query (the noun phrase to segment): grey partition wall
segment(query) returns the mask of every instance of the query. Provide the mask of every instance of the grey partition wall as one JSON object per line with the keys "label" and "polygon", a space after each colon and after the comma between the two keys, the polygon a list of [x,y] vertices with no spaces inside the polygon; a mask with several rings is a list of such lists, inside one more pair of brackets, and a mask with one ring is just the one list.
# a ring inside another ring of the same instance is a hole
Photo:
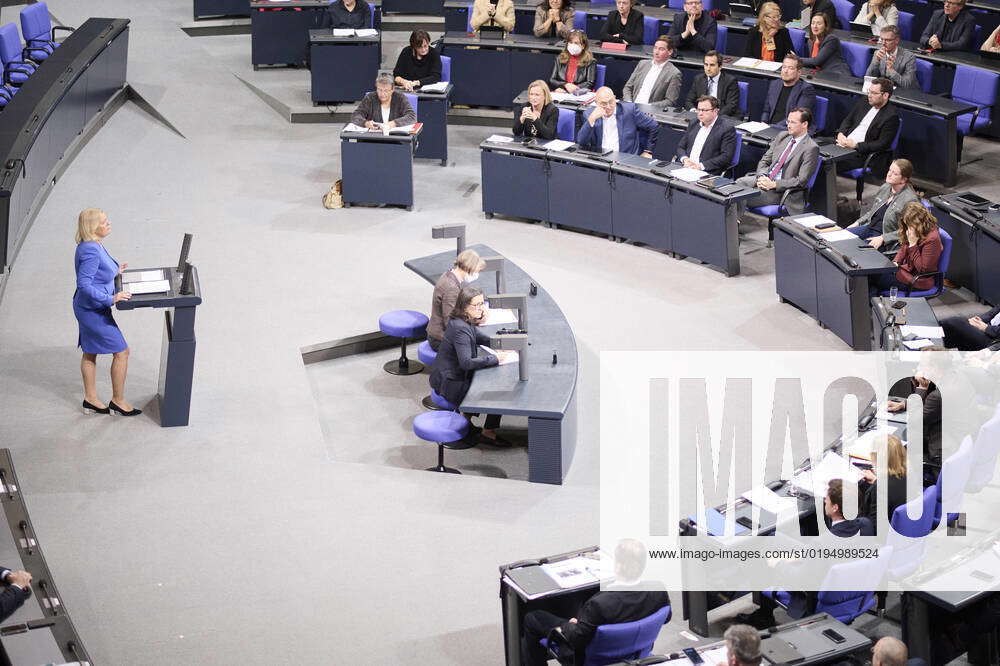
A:
{"label": "grey partition wall", "polygon": [[4,111],[0,139],[0,277],[11,267],[33,219],[59,174],[86,136],[85,130],[100,123],[110,110],[109,102],[123,91],[126,79],[129,19],[91,18],[69,36],[27,81]]}

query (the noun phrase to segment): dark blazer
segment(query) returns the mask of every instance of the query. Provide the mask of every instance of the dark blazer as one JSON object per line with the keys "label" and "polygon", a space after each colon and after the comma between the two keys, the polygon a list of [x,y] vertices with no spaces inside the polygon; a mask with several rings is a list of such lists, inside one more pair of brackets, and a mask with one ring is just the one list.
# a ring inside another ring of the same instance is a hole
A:
{"label": "dark blazer", "polygon": [[[4,590],[0,595],[0,622],[4,621],[17,610],[31,594],[30,588],[25,589],[21,589],[13,585],[5,584]],[[0,567],[0,581],[3,581],[12,570]]]}
{"label": "dark blazer", "polygon": [[337,0],[329,5],[323,24],[326,28],[341,28],[366,29],[372,27],[372,19],[371,10],[366,0],[357,0],[354,11],[348,11],[341,0]]}
{"label": "dark blazer", "polygon": [[[382,123],[381,104],[375,91],[366,94],[352,115],[351,122],[357,125],[361,125],[370,120]],[[393,91],[390,106],[389,121],[396,121],[397,125],[409,125],[416,122],[416,115],[404,94],[398,91]]]}
{"label": "dark blazer", "polygon": [[936,34],[941,42],[941,50],[953,50],[974,51],[975,25],[976,21],[970,10],[966,9],[961,10],[949,29],[951,33],[947,39],[941,38],[947,19],[942,9],[935,11],[923,32],[920,39],[921,47],[927,47],[931,37]]}
{"label": "dark blazer", "polygon": [[554,104],[548,104],[543,107],[538,120],[534,121],[521,122],[520,118],[522,110],[529,104],[514,107],[513,134],[517,136],[533,137],[546,140],[556,138],[559,110]]}
{"label": "dark blazer", "polygon": [[[639,110],[634,103],[618,102],[616,112],[616,117],[619,140],[619,152],[635,154],[653,151],[659,131],[659,125],[651,116]],[[603,137],[603,118],[599,118],[592,128],[587,119],[589,112],[589,108],[584,111],[584,121],[576,140],[584,149],[597,150],[601,148]]]}
{"label": "dark blazer", "polygon": [[[889,475],[887,479],[887,519],[891,521],[893,513],[898,507],[907,503],[906,488],[906,477],[897,477]],[[869,485],[864,489],[859,507],[859,515],[868,518],[873,525],[877,525],[877,482]]]}
{"label": "dark blazer", "polygon": [[[608,14],[608,19],[602,27],[599,38],[603,42],[626,42],[630,45],[642,45],[644,41],[644,15],[634,8],[629,13],[627,22],[623,25],[620,13],[615,9]],[[620,37],[613,37],[616,33]]]}
{"label": "dark blazer", "polygon": [[[829,29],[842,29],[843,27],[840,23],[839,19],[837,15],[835,6],[831,0],[815,0],[810,14],[810,18],[818,13],[822,13],[827,14]],[[804,28],[808,31],[808,22],[804,22]]]}
{"label": "dark blazer", "polygon": [[[571,83],[584,88],[593,89],[596,79],[596,60],[592,60],[588,65],[582,66],[578,64],[574,79]],[[567,82],[566,78],[569,61],[565,63],[560,62],[559,55],[556,55],[554,61],[552,73],[551,72],[549,83],[552,89],[563,87]]]}
{"label": "dark blazer", "polygon": [[[864,141],[858,143],[855,149],[858,154],[864,156],[874,152],[888,151],[892,144],[901,121],[894,105],[889,101],[875,116],[866,133]],[[851,111],[838,128],[837,132],[847,135],[858,125],[871,108],[865,96],[859,99]],[[888,152],[876,158],[870,165],[875,173],[883,176],[887,170],[892,157]]]}
{"label": "dark blazer", "polygon": [[453,318],[449,321],[436,357],[429,381],[432,388],[454,405],[460,405],[470,387],[475,370],[498,365],[499,361],[497,356],[484,352],[478,345],[489,345],[490,338],[475,326],[457,318]]}
{"label": "dark blazer", "polygon": [[923,402],[923,411],[922,416],[924,439],[923,451],[929,462],[940,463],[942,450],[942,405],[940,391],[932,381],[926,390],[918,388],[913,378],[904,378],[895,383],[889,390],[890,396],[906,399],[913,394],[919,395]]}
{"label": "dark blazer", "polygon": [[[789,53],[794,53],[794,47],[787,28],[781,27],[776,33],[774,38],[775,42],[775,61],[780,62]],[[761,34],[757,26],[752,26],[748,32],[744,56],[761,59],[762,50],[762,41]]]}
{"label": "dark blazer", "polygon": [[845,520],[833,525],[829,526],[830,532],[834,535],[840,537],[851,537],[856,535],[865,536],[874,536],[873,526],[869,521],[858,518],[857,519]]}
{"label": "dark blazer", "polygon": [[[815,113],[816,99],[815,89],[811,84],[800,78],[789,92],[787,100],[785,118],[774,124],[782,128],[787,128],[787,112],[798,107],[808,108],[811,112]],[[784,85],[782,80],[778,79],[770,82],[765,99],[761,121],[768,123]],[[810,134],[814,134],[819,129],[814,120],[810,128]]]}
{"label": "dark blazer", "polygon": [[415,58],[412,47],[407,45],[401,51],[393,71],[393,77],[401,77],[408,80],[418,80],[422,86],[435,83],[441,80],[442,67],[439,52],[433,47],[429,49],[428,54],[419,60]]}
{"label": "dark blazer", "polygon": [[[700,159],[705,171],[715,174],[730,166],[735,152],[736,142],[736,134],[735,125],[725,118],[718,117],[705,142],[700,155]],[[679,158],[689,156],[701,124],[696,118],[689,125],[677,146],[675,155]]]}
{"label": "dark blazer", "polygon": [[[721,116],[741,117],[742,115],[739,105],[739,89],[737,81],[734,77],[725,72],[720,72],[717,88]],[[707,76],[702,72],[695,77],[685,100],[684,109],[695,108],[698,97],[707,94],[708,84]]]}
{"label": "dark blazer", "polygon": [[804,43],[801,62],[803,66],[816,68],[824,73],[847,76],[852,76],[850,69],[843,57],[839,38],[832,34],[828,34],[822,39],[816,58],[810,57],[813,42],[807,38]]}
{"label": "dark blazer", "polygon": [[685,11],[675,13],[672,21],[669,35],[674,36],[679,50],[692,49],[703,53],[716,48],[717,36],[717,24],[715,20],[707,11],[703,11],[701,16],[695,22],[696,33],[688,38],[681,38],[682,34],[685,30],[688,18]]}
{"label": "dark blazer", "polygon": [[[568,641],[573,647],[578,658],[592,640],[598,626],[605,624],[615,624],[635,621],[649,616],[671,603],[667,591],[634,591],[621,585],[619,590],[611,589],[597,593],[585,602],[576,616],[577,623],[564,622],[559,628]],[[581,658],[577,663],[583,663]]]}
{"label": "dark blazer", "polygon": [[427,336],[433,347],[439,346],[462,286],[460,281],[452,270],[447,270],[438,280],[435,285],[432,298],[432,306],[429,321],[426,330]]}

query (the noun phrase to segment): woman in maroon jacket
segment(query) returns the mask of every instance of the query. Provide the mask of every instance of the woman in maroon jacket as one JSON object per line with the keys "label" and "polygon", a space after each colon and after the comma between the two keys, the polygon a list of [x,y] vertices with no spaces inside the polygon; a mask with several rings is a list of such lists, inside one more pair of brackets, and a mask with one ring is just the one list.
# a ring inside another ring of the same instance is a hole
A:
{"label": "woman in maroon jacket", "polygon": [[931,289],[934,285],[934,277],[924,277],[915,280],[915,276],[938,271],[940,256],[943,250],[936,219],[920,202],[911,202],[904,207],[901,216],[899,233],[901,246],[892,260],[899,267],[894,276],[881,280],[880,288],[884,290],[895,286],[903,290],[911,287],[915,290]]}

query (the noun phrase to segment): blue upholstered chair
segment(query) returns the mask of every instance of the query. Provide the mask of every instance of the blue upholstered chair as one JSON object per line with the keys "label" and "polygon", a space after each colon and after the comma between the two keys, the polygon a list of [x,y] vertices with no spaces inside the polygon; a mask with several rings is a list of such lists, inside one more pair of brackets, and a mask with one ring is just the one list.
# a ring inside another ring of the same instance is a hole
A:
{"label": "blue upholstered chair", "polygon": [[25,58],[26,49],[22,49],[20,38],[17,28],[12,22],[0,27],[0,64],[3,68],[3,83],[9,86],[18,87],[23,84],[36,69],[35,65]]}
{"label": "blue upholstered chair", "polygon": [[574,12],[573,29],[586,31],[587,12],[580,10],[575,10]]}
{"label": "blue upholstered chair", "polygon": [[0,86],[0,109],[5,108],[12,100],[17,88],[9,87],[5,84]]}
{"label": "blue upholstered chair", "polygon": [[404,93],[404,95],[410,104],[414,112],[415,116],[419,119],[419,115],[418,102],[419,100],[417,95],[413,93]]}
{"label": "blue upholstered chair", "polygon": [[[376,8],[376,6],[372,1],[367,2],[369,7],[370,23],[369,28],[376,29],[381,29],[381,7]],[[378,14],[376,11],[378,8]]]}
{"label": "blue upholstered chair", "polygon": [[[430,344],[428,340],[424,340],[418,347],[418,360],[426,367],[432,367],[436,359],[436,353]],[[422,403],[425,408],[431,410],[436,410],[441,408],[433,399],[434,392],[432,388],[431,393],[422,399]]]}
{"label": "blue upholstered chair", "polygon": [[[590,643],[585,649],[585,658],[582,662],[577,654],[575,662],[583,666],[604,666],[630,660],[641,659],[651,654],[653,646],[662,626],[671,619],[672,612],[671,607],[667,605],[645,618],[631,622],[599,625]],[[548,638],[541,641],[542,645],[548,648],[551,658],[561,661],[565,659],[568,651],[572,651],[558,629],[553,629]]]}
{"label": "blue upholstered chair", "polygon": [[873,57],[874,49],[866,44],[860,44],[847,41],[841,41],[841,48],[842,54],[850,69],[853,75],[857,77],[863,77]]}
{"label": "blue upholstered chair", "polygon": [[721,54],[725,54],[728,44],[728,27],[719,24],[717,31],[716,50]]}
{"label": "blue upholstered chair", "polygon": [[863,166],[855,169],[848,170],[842,173],[843,176],[855,179],[856,185],[856,197],[859,204],[862,200],[865,178],[872,173],[871,163],[877,156],[888,154],[891,159],[897,149],[902,127],[902,119],[901,119],[895,136],[888,150],[870,153],[866,159]]}
{"label": "blue upholstered chair", "polygon": [[[944,279],[950,264],[953,243],[950,234],[944,229],[939,227],[938,229],[942,245],[942,251],[939,260],[938,270],[933,272],[925,273],[914,276],[914,283],[918,278],[931,277],[934,279],[934,287],[926,290],[918,290],[913,288],[912,285],[906,289],[905,294],[908,297],[921,298],[929,298],[937,296],[945,291]],[[882,295],[888,295],[887,291]]]}
{"label": "blue upholstered chair", "polygon": [[912,37],[913,33],[913,26],[915,15],[909,12],[899,11],[898,14],[898,27],[900,31],[900,36],[903,41],[913,41]]}
{"label": "blue upholstered chair", "polygon": [[451,66],[452,58],[448,56],[440,56],[441,64],[441,80],[445,82],[451,82]]}
{"label": "blue upholstered chair", "polygon": [[733,157],[730,164],[722,171],[722,176],[727,176],[740,162],[744,136],[738,129],[736,132],[736,144]]}
{"label": "blue upholstered chair", "polygon": [[781,199],[778,204],[767,205],[763,206],[749,207],[749,211],[768,218],[768,237],[767,246],[772,248],[773,242],[773,220],[788,215],[785,203],[788,197],[792,192],[799,191],[804,191],[806,199],[806,211],[811,207],[809,195],[822,168],[824,158],[820,156],[817,163],[816,169],[809,179],[804,188],[790,188],[784,192]]}
{"label": "blue upholstered chair", "polygon": [[858,10],[850,0],[833,0],[836,14],[840,25],[836,27],[849,31],[852,19]]}
{"label": "blue upholstered chair", "polygon": [[383,314],[379,319],[379,330],[387,336],[397,337],[401,339],[401,355],[398,361],[390,361],[384,365],[384,369],[391,374],[400,375],[411,375],[421,372],[425,366],[419,361],[410,361],[407,357],[407,339],[422,336],[425,332],[429,321],[427,316],[420,312],[409,310],[396,310]]}
{"label": "blue upholstered chair", "polygon": [[[917,570],[923,560],[927,543],[921,538],[930,534],[933,529],[934,515],[938,501],[937,487],[932,485],[924,489],[922,495],[913,499],[905,505],[898,507],[893,513],[890,522],[892,528],[887,536],[886,545],[893,548],[888,568],[889,577],[896,580],[903,579]],[[912,520],[907,513],[908,509],[920,517]]]}
{"label": "blue upholstered chair", "polygon": [[659,19],[655,18],[656,17],[644,16],[643,43],[646,44],[653,44],[659,35]]}
{"label": "blue upholstered chair", "polygon": [[[938,494],[938,501],[935,507],[933,524],[935,528],[940,524],[944,504],[948,504],[949,508],[960,508],[971,471],[972,457],[972,440],[970,436],[966,436],[957,452],[944,461],[936,483]],[[952,523],[958,519],[959,512],[948,513],[947,522]]]}
{"label": "blue upholstered chair", "polygon": [[956,65],[952,87],[951,96],[955,101],[971,104],[977,107],[974,112],[958,116],[957,123],[959,132],[963,135],[974,133],[989,126],[992,120],[991,112],[993,107],[997,102],[1000,79],[1000,73],[990,71],[977,67]]}
{"label": "blue upholstered chair", "polygon": [[738,81],[739,97],[739,108],[743,119],[748,118],[748,95],[749,83],[745,81]]}
{"label": "blue upholstered chair", "polygon": [[465,417],[454,411],[443,409],[439,411],[430,411],[419,414],[413,419],[413,432],[423,440],[436,443],[438,447],[438,465],[426,469],[432,471],[456,474],[461,474],[459,470],[444,466],[444,449],[462,450],[470,448],[474,445],[463,440],[469,431],[469,422]]}
{"label": "blue upholstered chair", "polygon": [[606,66],[601,64],[597,64],[596,69],[594,89],[595,90],[605,85]]}
{"label": "blue upholstered chair", "polygon": [[562,108],[558,108],[557,133],[557,138],[568,141],[575,141],[575,125],[576,115],[575,111]]}
{"label": "blue upholstered chair", "polygon": [[813,117],[813,122],[814,126],[809,134],[822,134],[826,127],[827,116],[829,101],[827,97],[817,95],[815,105]]}
{"label": "blue upholstered chair", "polygon": [[788,28],[789,33],[794,49],[797,54],[804,52],[805,40],[806,35],[804,29],[798,28]]}
{"label": "blue upholstered chair", "polygon": [[922,58],[915,58],[916,70],[916,75],[919,87],[923,92],[930,93],[933,85],[933,63]]}
{"label": "blue upholstered chair", "polygon": [[981,427],[976,439],[973,451],[973,461],[966,490],[969,493],[979,493],[993,480],[996,469],[997,460],[1000,455],[1000,406],[998,406],[994,416]]}
{"label": "blue upholstered chair", "polygon": [[45,61],[59,45],[55,40],[55,31],[60,30],[72,32],[74,28],[63,26],[52,26],[47,5],[43,2],[39,2],[26,6],[20,13],[21,28],[26,44],[26,54],[28,58],[37,62]]}
{"label": "blue upholstered chair", "polygon": [[615,0],[593,0],[592,4],[614,4]]}

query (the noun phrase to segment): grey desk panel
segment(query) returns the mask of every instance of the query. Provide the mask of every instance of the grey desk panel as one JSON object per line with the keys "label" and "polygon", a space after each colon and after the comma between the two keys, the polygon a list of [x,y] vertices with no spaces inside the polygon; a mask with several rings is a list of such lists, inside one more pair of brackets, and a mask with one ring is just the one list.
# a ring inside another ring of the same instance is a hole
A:
{"label": "grey desk panel", "polygon": [[491,144],[483,143],[481,147],[482,208],[488,217],[497,214],[540,220],[549,220],[547,170],[544,150],[523,151],[501,148],[502,144]]}
{"label": "grey desk panel", "polygon": [[373,89],[380,62],[380,37],[335,37],[331,30],[309,30],[309,44],[311,79],[311,98],[314,104],[332,102],[348,102],[362,99],[366,93]]}
{"label": "grey desk panel", "polygon": [[663,179],[654,176],[632,175],[617,165],[611,169],[613,174],[612,191],[612,234],[621,237],[640,242],[657,248],[668,249],[672,247],[671,220],[671,205],[667,198],[667,186]]}
{"label": "grey desk panel", "polygon": [[[899,316],[899,312],[890,308],[888,304],[888,297],[875,296],[871,298],[873,350],[893,351],[902,348],[899,324],[887,327],[885,322],[890,312]],[[905,303],[906,307],[902,311],[905,315],[905,325],[937,327],[940,323],[926,298],[913,298],[899,297],[899,301]],[[942,346],[944,341],[938,337],[929,339],[933,345]],[[878,303],[884,303],[884,310]]]}
{"label": "grey desk panel", "polygon": [[341,153],[344,203],[368,203],[398,205],[413,207],[413,175],[412,171],[413,141],[412,136],[385,136],[375,133],[355,133],[341,132]]}
{"label": "grey desk panel", "polygon": [[573,159],[573,155],[550,154],[548,187],[549,195],[549,220],[553,223],[610,235],[612,226],[610,186],[610,163],[589,159]]}
{"label": "grey desk panel", "polygon": [[814,318],[818,317],[816,273],[816,254],[814,248],[776,224],[774,231],[775,280],[777,293],[782,302],[789,302],[799,307]]}
{"label": "grey desk panel", "polygon": [[319,28],[328,4],[327,0],[290,0],[286,2],[272,2],[268,0],[254,0],[251,4],[251,63],[255,68],[260,65],[303,65],[307,62],[309,45],[309,30]]}
{"label": "grey desk panel", "polygon": [[739,275],[740,271],[738,251],[739,247],[737,220],[732,203],[722,205],[701,196],[675,188],[671,194],[672,210],[672,249],[679,254],[693,257],[722,269],[729,276]]}
{"label": "grey desk panel", "polygon": [[450,104],[450,95],[454,88],[454,84],[449,84],[443,93],[426,93],[418,91],[414,93],[417,98],[417,107],[416,111],[418,120],[423,126],[414,156],[418,158],[439,159],[444,166],[447,162],[448,153],[447,115]]}
{"label": "grey desk panel", "polygon": [[193,16],[194,20],[207,17],[220,16],[229,16],[250,17],[250,0],[193,0]]}

